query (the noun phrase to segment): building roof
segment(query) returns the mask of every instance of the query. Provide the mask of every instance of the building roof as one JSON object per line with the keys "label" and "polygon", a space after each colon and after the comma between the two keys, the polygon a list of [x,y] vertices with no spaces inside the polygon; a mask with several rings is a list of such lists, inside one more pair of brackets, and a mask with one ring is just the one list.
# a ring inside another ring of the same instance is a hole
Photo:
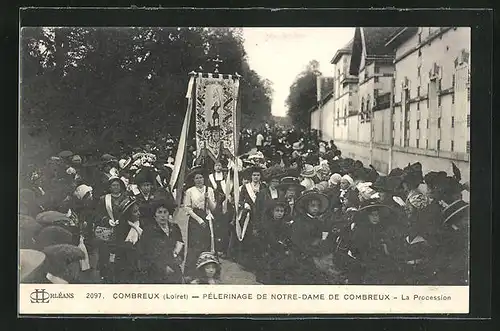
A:
{"label": "building roof", "polygon": [[366,59],[376,59],[393,58],[395,54],[394,49],[386,47],[387,41],[403,29],[402,27],[374,27],[362,28],[356,28],[353,42],[351,62],[349,71],[351,75],[358,75],[360,63],[361,63],[362,54],[364,54]]}
{"label": "building roof", "polygon": [[418,32],[418,27],[406,27],[401,29],[392,35],[387,41],[385,45],[387,47],[394,49],[409,39]]}
{"label": "building roof", "polygon": [[378,27],[374,28],[362,28],[361,32],[363,33],[366,52],[367,57],[385,55],[390,55],[394,53],[394,51],[385,47],[387,40],[405,28],[399,27]]}
{"label": "building roof", "polygon": [[351,39],[345,46],[338,50],[337,51],[334,56],[330,62],[330,63],[335,64],[339,61],[342,55],[347,54],[351,54],[352,52],[353,39]]}

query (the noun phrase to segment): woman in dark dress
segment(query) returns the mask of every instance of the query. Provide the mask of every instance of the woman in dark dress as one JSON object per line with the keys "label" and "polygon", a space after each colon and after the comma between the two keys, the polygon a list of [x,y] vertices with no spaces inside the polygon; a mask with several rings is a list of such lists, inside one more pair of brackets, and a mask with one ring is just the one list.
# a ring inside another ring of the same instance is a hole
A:
{"label": "woman in dark dress", "polygon": [[184,254],[184,243],[180,228],[176,223],[171,222],[171,216],[175,209],[175,205],[170,200],[164,199],[158,199],[151,202],[151,213],[154,217],[145,219],[143,223],[144,230],[138,247],[139,253],[139,267],[140,271],[139,282],[149,284],[178,284],[182,283],[182,276],[181,265]]}
{"label": "woman in dark dress", "polygon": [[128,198],[125,185],[118,177],[111,177],[108,182],[110,192],[100,197],[97,207],[98,218],[93,230],[95,234],[95,246],[98,250],[98,263],[97,267],[100,272],[100,276],[104,282],[112,281],[112,263],[114,263],[115,257],[111,235],[119,219],[120,209],[120,204]]}
{"label": "woman in dark dress", "polygon": [[226,199],[226,189],[227,191],[226,183],[227,177],[223,170],[223,165],[221,160],[217,160],[214,165],[214,172],[209,175],[209,184],[213,189],[215,194],[216,206],[214,213],[214,225],[215,245],[215,249],[222,258],[227,252],[229,237],[229,219],[223,211],[223,203]]}
{"label": "woman in dark dress", "polygon": [[184,206],[186,211],[189,216],[188,225],[188,237],[187,254],[185,263],[184,274],[189,281],[197,276],[196,265],[199,256],[202,252],[209,251],[215,251],[215,242],[213,230],[213,217],[212,213],[216,207],[216,203],[213,189],[204,185],[203,167],[194,167],[188,175],[186,179],[186,183],[194,183],[191,187],[185,191]]}
{"label": "woman in dark dress", "polygon": [[237,262],[247,269],[254,269],[257,267],[258,251],[258,243],[257,241],[255,223],[258,218],[258,213],[256,206],[257,197],[260,191],[265,189],[265,185],[261,182],[262,168],[256,166],[252,166],[244,170],[246,173],[245,177],[251,177],[251,181],[241,186],[240,190],[239,205],[239,214],[237,218],[237,229],[241,229],[240,239],[238,243],[238,255]]}
{"label": "woman in dark dress", "polygon": [[140,226],[140,222],[141,216],[140,207],[136,199],[132,197],[128,197],[119,204],[120,216],[119,223],[115,226],[113,236],[113,246],[115,254],[114,283],[124,283],[126,284],[135,283],[138,275],[138,262],[139,258],[137,249],[138,243],[141,238],[143,230]]}
{"label": "woman in dark dress", "polygon": [[400,219],[405,215],[390,207],[385,205],[379,204],[377,200],[371,200],[363,203],[363,207],[355,212],[351,226],[352,234],[349,248],[356,261],[348,268],[348,276],[349,284],[362,285],[404,285],[406,281],[404,274],[404,267],[406,255],[404,241],[405,231],[407,227],[404,220]]}
{"label": "woman in dark dress", "polygon": [[329,201],[327,196],[314,190],[302,194],[297,201],[291,229],[292,254],[295,260],[295,267],[293,270],[293,274],[289,276],[289,284],[300,285],[312,284],[317,285],[324,284],[328,284],[329,281],[326,276],[317,266],[315,260],[322,258],[329,253],[331,241],[328,237],[329,233],[329,229],[321,217],[329,207]]}

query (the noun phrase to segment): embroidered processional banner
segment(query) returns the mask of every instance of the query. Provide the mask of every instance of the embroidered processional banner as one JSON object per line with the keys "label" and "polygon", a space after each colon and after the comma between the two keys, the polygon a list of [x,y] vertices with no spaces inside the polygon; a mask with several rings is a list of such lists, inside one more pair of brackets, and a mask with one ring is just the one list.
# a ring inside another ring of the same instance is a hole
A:
{"label": "embroidered processional banner", "polygon": [[230,75],[220,75],[216,78],[213,74],[198,74],[196,81],[196,136],[197,152],[199,157],[202,150],[206,147],[210,156],[215,160],[224,149],[233,156],[235,155],[235,134],[237,134],[236,122],[237,120],[236,114],[239,83],[238,77]]}

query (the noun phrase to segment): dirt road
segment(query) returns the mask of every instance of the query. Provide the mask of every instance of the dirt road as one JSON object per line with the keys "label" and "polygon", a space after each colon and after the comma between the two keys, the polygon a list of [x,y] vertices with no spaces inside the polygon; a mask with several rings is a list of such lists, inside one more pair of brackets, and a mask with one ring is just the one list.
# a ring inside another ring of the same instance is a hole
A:
{"label": "dirt road", "polygon": [[[221,281],[223,284],[246,285],[252,285],[259,284],[255,279],[255,275],[242,269],[241,266],[234,262],[227,260],[221,259]],[[176,215],[174,215],[174,220],[180,227],[186,246],[189,239],[187,235],[187,229],[188,217],[184,209],[180,209]]]}

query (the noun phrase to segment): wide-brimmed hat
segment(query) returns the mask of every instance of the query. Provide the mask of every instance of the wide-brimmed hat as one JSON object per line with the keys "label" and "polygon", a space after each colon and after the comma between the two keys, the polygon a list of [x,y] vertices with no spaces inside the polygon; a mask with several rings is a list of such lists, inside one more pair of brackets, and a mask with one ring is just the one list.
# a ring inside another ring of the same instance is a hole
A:
{"label": "wide-brimmed hat", "polygon": [[42,229],[35,237],[35,243],[38,249],[42,250],[46,247],[53,245],[62,244],[69,244],[69,245],[73,244],[73,234],[69,231],[59,226],[47,226]]}
{"label": "wide-brimmed hat", "polygon": [[261,168],[261,167],[253,165],[253,166],[248,167],[243,170],[243,177],[247,178],[251,178],[252,174],[257,172],[261,174],[262,175],[264,169]]}
{"label": "wide-brimmed hat", "polygon": [[362,206],[362,207],[357,210],[353,217],[353,221],[357,223],[359,225],[360,218],[364,217],[363,216],[375,211],[386,210],[388,210],[391,214],[395,216],[396,217],[391,217],[388,219],[395,221],[396,223],[401,216],[402,218],[402,214],[397,210],[388,205],[377,203],[377,201],[375,200],[368,200],[370,201],[365,201]]}
{"label": "wide-brimmed hat", "polygon": [[263,174],[266,181],[270,181],[274,179],[280,180],[285,174],[283,168],[279,166],[273,166],[271,167],[266,169]]}
{"label": "wide-brimmed hat", "polygon": [[364,166],[363,162],[359,160],[355,160],[353,164],[354,168],[364,168]]}
{"label": "wide-brimmed hat", "polygon": [[101,155],[101,161],[105,163],[110,162],[116,161],[116,158],[110,154],[106,154],[108,153]]}
{"label": "wide-brimmed hat", "polygon": [[270,215],[277,206],[282,206],[285,210],[285,215],[290,214],[291,208],[289,204],[286,200],[280,199],[271,199],[266,202],[265,209],[265,213],[269,215]]}
{"label": "wide-brimmed hat", "polygon": [[298,209],[302,209],[303,211],[307,211],[307,204],[312,200],[319,200],[321,205],[319,213],[322,214],[329,208],[330,202],[328,196],[322,193],[318,192],[314,190],[310,190],[312,191],[307,191],[300,196],[297,200],[296,205]]}
{"label": "wide-brimmed hat", "polygon": [[341,173],[346,174],[352,172],[352,171],[354,167],[354,160],[350,158],[343,158],[345,159],[340,159],[338,162],[338,164],[341,170]]}
{"label": "wide-brimmed hat", "polygon": [[278,184],[277,189],[285,191],[290,187],[294,187],[297,191],[299,193],[303,192],[306,189],[305,186],[301,185],[299,179],[296,177],[288,176],[282,178],[279,185]]}
{"label": "wide-brimmed hat", "polygon": [[256,153],[248,156],[248,160],[260,160],[264,159],[264,157],[263,153],[259,151],[259,152]]}
{"label": "wide-brimmed hat", "polygon": [[18,214],[19,224],[19,249],[36,249],[35,245],[34,238],[44,226],[35,221],[33,217],[26,215]]}
{"label": "wide-brimmed hat", "polygon": [[20,249],[19,260],[19,270],[20,282],[23,283],[39,282],[43,276],[44,272],[45,274],[44,264],[46,257],[44,253],[36,250],[28,249]]}
{"label": "wide-brimmed hat", "polygon": [[118,182],[120,184],[122,191],[126,191],[126,186],[122,179],[121,178],[116,176],[110,176],[108,180],[108,186],[110,187],[113,182]]}
{"label": "wide-brimmed hat", "polygon": [[339,173],[335,173],[330,176],[329,183],[333,185],[339,185],[342,178],[342,177]]}
{"label": "wide-brimmed hat", "polygon": [[360,200],[364,201],[368,201],[371,199],[372,195],[376,193],[376,191],[371,187],[373,183],[369,182],[361,182],[356,185],[356,189],[357,189]]}
{"label": "wide-brimmed hat", "polygon": [[131,164],[132,159],[130,157],[126,159],[121,159],[119,162],[119,167],[122,169],[128,168],[126,167]]}
{"label": "wide-brimmed hat", "polygon": [[447,173],[444,171],[431,171],[424,176],[424,181],[426,185],[430,188],[435,188],[439,186],[445,181],[447,177]]}
{"label": "wide-brimmed hat", "polygon": [[462,192],[464,188],[462,184],[454,177],[449,176],[445,178],[439,183],[439,188],[442,192],[445,198],[450,198],[461,193]]}
{"label": "wide-brimmed hat", "polygon": [[377,191],[382,192],[396,192],[399,188],[401,185],[402,181],[400,177],[388,176],[379,176],[376,181],[372,184],[372,188]]}
{"label": "wide-brimmed hat", "polygon": [[71,159],[72,162],[76,164],[80,164],[82,161],[82,160],[81,156],[77,155],[73,155]]}
{"label": "wide-brimmed hat", "polygon": [[315,177],[317,175],[314,166],[313,166],[309,164],[305,164],[300,174],[302,177],[309,178]]}
{"label": "wide-brimmed hat", "polygon": [[364,168],[366,175],[366,180],[371,182],[375,182],[380,175],[379,174],[377,170],[371,165],[370,164],[369,168]]}
{"label": "wide-brimmed hat", "polygon": [[469,204],[462,200],[458,200],[445,207],[442,212],[444,220],[443,224],[450,225],[454,224],[456,222],[461,219],[461,218],[469,213]]}
{"label": "wide-brimmed hat", "polygon": [[407,183],[415,185],[417,185],[423,182],[423,178],[422,167],[420,163],[421,162],[415,162],[417,163],[409,164],[403,169],[402,180]]}
{"label": "wide-brimmed hat", "polygon": [[303,149],[304,147],[304,143],[301,141],[300,141],[293,143],[292,148],[292,149],[298,151]]}
{"label": "wide-brimmed hat", "polygon": [[133,198],[135,197],[127,196],[125,199],[120,202],[118,206],[118,210],[121,216],[122,217],[133,205],[137,203],[137,199]]}
{"label": "wide-brimmed hat", "polygon": [[[71,245],[65,244],[58,245],[54,245],[44,248],[43,252],[46,256],[50,266],[52,266],[50,271],[52,272],[56,271],[63,272],[66,267],[71,264],[85,259],[85,254],[79,247]],[[59,274],[54,274],[54,276],[62,276]],[[52,269],[57,269],[53,271]]]}
{"label": "wide-brimmed hat", "polygon": [[371,186],[374,190],[382,192],[386,192],[389,191],[388,186],[388,177],[386,176],[379,176],[377,179]]}
{"label": "wide-brimmed hat", "polygon": [[347,175],[343,175],[341,179],[341,181],[344,180],[346,180],[349,184],[351,187],[354,183],[354,181],[352,177],[346,174]]}
{"label": "wide-brimmed hat", "polygon": [[404,172],[403,169],[402,169],[398,167],[393,169],[389,172],[388,176],[393,177],[398,177],[402,176]]}
{"label": "wide-brimmed hat", "polygon": [[58,157],[66,159],[72,157],[74,155],[72,151],[66,150],[62,151],[58,154]]}
{"label": "wide-brimmed hat", "polygon": [[313,189],[319,191],[319,192],[323,192],[327,190],[329,188],[329,184],[328,181],[322,181],[315,185]]}
{"label": "wide-brimmed hat", "polygon": [[205,171],[204,167],[200,165],[196,165],[190,169],[186,176],[185,181],[191,183],[193,182],[195,175],[200,174],[202,174],[203,175]]}
{"label": "wide-brimmed hat", "polygon": [[318,164],[320,165],[315,166],[315,170],[318,176],[319,177],[324,178],[329,177],[330,173],[330,168],[328,164],[323,162],[324,163]]}
{"label": "wide-brimmed hat", "polygon": [[157,209],[161,207],[165,207],[172,216],[174,212],[176,207],[175,202],[173,199],[169,199],[165,196],[158,196],[160,197],[155,197],[149,204],[150,211],[152,215],[154,215]]}
{"label": "wide-brimmed hat", "polygon": [[213,263],[220,267],[220,263],[217,257],[214,253],[210,252],[202,252],[199,257],[196,264],[196,268],[199,269],[206,265],[210,263]]}
{"label": "wide-brimmed hat", "polygon": [[70,218],[65,214],[57,211],[46,211],[39,213],[36,217],[36,222],[43,226],[56,225],[69,225],[71,222]]}
{"label": "wide-brimmed hat", "polygon": [[147,167],[143,167],[139,169],[134,177],[134,182],[139,185],[147,182],[153,184],[156,182],[156,174],[151,168]]}

